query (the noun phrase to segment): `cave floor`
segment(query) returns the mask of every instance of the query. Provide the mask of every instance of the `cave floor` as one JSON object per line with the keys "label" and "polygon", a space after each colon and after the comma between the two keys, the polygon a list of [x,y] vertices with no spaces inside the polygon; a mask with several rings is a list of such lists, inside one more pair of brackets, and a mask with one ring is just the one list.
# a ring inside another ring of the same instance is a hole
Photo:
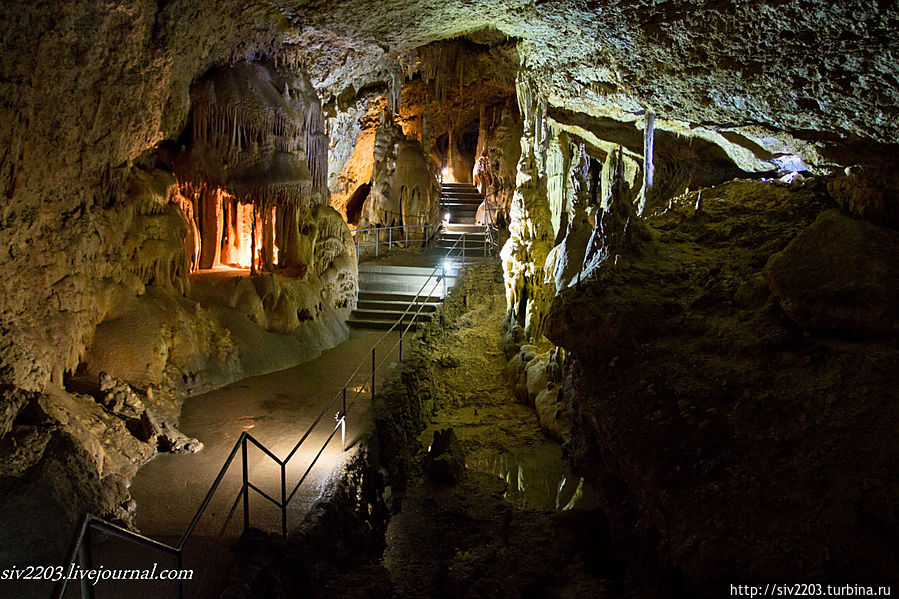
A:
{"label": "cave floor", "polygon": [[433,597],[615,597],[608,579],[607,538],[599,518],[594,516],[594,498],[568,470],[560,444],[544,436],[534,409],[517,402],[503,371],[507,363],[501,348],[505,303],[501,288],[467,303],[471,307],[442,334],[433,335],[422,351],[430,367],[437,407],[419,440],[424,448],[431,444],[435,430],[452,428],[465,456],[463,470],[453,485],[427,476],[418,479],[406,491],[400,511],[391,518],[383,561],[398,597],[421,599]]}
{"label": "cave floor", "polygon": [[[348,340],[313,360],[285,370],[242,380],[221,389],[185,400],[179,428],[186,434],[198,438],[206,447],[196,454],[162,454],[141,468],[130,487],[137,504],[136,524],[143,534],[167,542],[176,543],[194,515],[241,432],[246,430],[280,457],[284,457],[349,378],[358,365],[364,364],[349,389],[359,387],[370,380],[370,349],[384,333],[373,331],[352,331]],[[227,515],[237,496],[242,481],[239,453],[187,547],[187,567],[207,568],[201,562],[210,560],[211,578],[216,578],[214,571],[227,567],[226,549],[241,533],[242,506],[238,506],[227,526]],[[338,475],[346,454],[340,451],[340,436],[338,432],[291,503],[288,512],[289,527],[295,527]],[[327,414],[287,468],[288,494],[334,427],[333,420]],[[249,480],[274,497],[280,494],[279,468],[252,446],[248,452]],[[347,434],[347,447],[353,447],[371,425],[370,400],[366,389],[356,403],[350,405]],[[251,526],[273,532],[280,531],[280,510],[257,495],[250,495]],[[389,356],[376,375],[381,381],[393,366],[394,357]],[[391,332],[382,347],[392,347],[395,341]],[[191,554],[201,563],[191,564]]]}

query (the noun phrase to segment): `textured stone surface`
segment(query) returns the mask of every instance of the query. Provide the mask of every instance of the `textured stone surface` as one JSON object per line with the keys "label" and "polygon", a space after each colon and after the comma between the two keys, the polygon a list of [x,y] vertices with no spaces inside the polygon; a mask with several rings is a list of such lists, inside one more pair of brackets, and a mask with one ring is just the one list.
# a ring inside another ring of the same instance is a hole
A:
{"label": "textured stone surface", "polygon": [[[296,39],[316,37],[344,46],[343,56],[358,55],[361,60],[386,70],[392,56],[423,43],[492,27],[521,40],[519,51],[550,104],[593,115],[631,118],[643,108],[651,108],[660,117],[692,122],[752,126],[741,130],[758,141],[778,129],[823,142],[824,151],[833,146],[829,133],[845,138],[856,136],[886,143],[897,142],[895,107],[899,102],[894,81],[897,68],[890,52],[891,33],[897,26],[897,12],[884,5],[859,2],[792,2],[718,3],[709,1],[679,2],[544,2],[489,0],[428,3],[387,2],[363,8],[354,0],[331,3],[292,3],[285,0],[285,15],[304,30]],[[328,69],[328,81],[358,81],[362,70],[350,59],[342,69]]]}
{"label": "textured stone surface", "polygon": [[[364,182],[376,123],[359,123],[373,105],[398,107],[402,131],[421,139],[427,151],[441,147],[446,132],[464,139],[481,106],[503,107],[496,136],[489,141],[497,205],[511,206],[516,186],[514,238],[507,251],[509,299],[528,335],[538,336],[554,286],[548,283],[547,258],[570,206],[562,131],[575,143],[586,142],[591,159],[601,164],[621,144],[630,183],[641,178],[643,124],[646,110],[656,115],[658,202],[653,217],[675,246],[651,243],[616,269],[604,262],[581,288],[567,291],[549,316],[558,343],[580,349],[578,359],[595,370],[622,368],[625,383],[642,380],[616,355],[675,338],[656,363],[674,382],[648,381],[658,389],[663,383],[676,388],[677,407],[624,413],[630,403],[604,399],[602,420],[578,414],[580,449],[592,436],[606,440],[605,454],[639,492],[635,504],[665,540],[660,553],[681,565],[690,581],[709,573],[733,573],[719,562],[733,548],[717,528],[698,547],[678,521],[707,524],[704,517],[719,491],[699,483],[703,510],[689,497],[660,494],[655,461],[643,469],[633,465],[659,446],[640,426],[658,411],[666,418],[701,421],[694,381],[731,380],[702,339],[715,339],[734,321],[720,321],[715,306],[775,319],[759,269],[810,221],[783,198],[793,192],[774,187],[775,227],[741,212],[756,211],[758,195],[742,184],[699,194],[694,189],[730,177],[735,168],[755,172],[807,169],[844,173],[831,183],[829,194],[847,210],[895,227],[895,177],[891,171],[899,136],[895,34],[899,12],[891,3],[687,0],[298,0],[198,3],[189,0],[125,3],[113,0],[14,2],[0,13],[0,379],[40,397],[23,408],[20,400],[2,401],[4,440],[22,440],[21,449],[4,453],[17,468],[6,489],[30,488],[49,510],[73,519],[82,508],[121,518],[127,480],[147,448],[123,442],[132,439],[119,419],[88,397],[61,391],[85,356],[96,357],[116,322],[134,331],[134,348],[107,354],[96,366],[132,367],[135,381],[154,389],[160,377],[179,381],[186,389],[212,383],[197,374],[220,361],[233,377],[238,356],[248,372],[283,355],[284,345],[255,343],[283,332],[299,330],[322,298],[322,328],[309,331],[316,343],[344,334],[335,314],[352,306],[354,256],[347,249],[346,229],[329,208],[301,222],[323,234],[305,239],[308,286],[273,285],[268,279],[235,285],[234,306],[196,309],[186,298],[191,218],[177,202],[170,202],[171,177],[156,167],[166,166],[186,141],[191,87],[212,70],[242,61],[269,60],[290,73],[306,69],[337,135],[329,171],[338,181],[349,158],[345,195]],[[771,406],[761,373],[738,381],[752,391],[732,422],[759,422],[759,428],[735,429],[757,438],[799,414],[836,439],[855,430],[876,429],[887,420],[869,421],[881,387],[869,365],[893,364],[892,354],[870,341],[873,355],[869,362],[854,349],[789,339],[810,352],[798,358],[769,349],[768,360],[826,361],[817,372],[825,386],[804,382],[805,397],[851,398],[862,412],[853,412],[835,400],[828,422],[790,391],[784,405]],[[831,500],[865,507],[860,517],[892,531],[896,521],[878,478],[843,462],[822,474],[831,478],[852,471],[856,484]],[[796,517],[820,517],[848,560],[861,559],[840,511],[826,508]],[[521,185],[512,185],[519,120],[509,101],[513,81],[522,82],[526,142]],[[810,456],[804,435],[819,430],[789,428],[782,454]],[[609,382],[591,372],[571,375],[585,398]],[[838,328],[871,327],[870,316],[841,307]],[[850,451],[846,460],[877,465],[884,458],[876,445]],[[758,493],[758,486],[739,486],[758,471],[736,464],[734,495]],[[150,304],[162,294],[171,310],[147,310],[141,322],[128,321],[136,304]],[[779,336],[793,324],[770,322],[745,337]],[[829,548],[815,545],[803,562],[812,576]],[[782,574],[747,540],[743,556]],[[894,301],[879,288],[862,298],[882,307]],[[777,470],[777,480],[804,479],[805,468]],[[249,367],[247,347],[267,347],[261,358]],[[775,512],[763,532],[800,509]],[[177,402],[160,397],[155,408],[177,413]],[[725,436],[700,437],[698,447],[713,448]],[[732,252],[742,266],[730,270],[721,253]],[[721,212],[719,191],[739,207]],[[757,359],[754,344],[729,343]],[[840,444],[826,440],[820,451],[832,456]],[[861,390],[869,386],[852,376],[873,377],[869,397]],[[123,359],[131,350],[144,359],[133,365]],[[742,516],[723,505],[722,521]],[[783,304],[792,317],[818,323]],[[360,159],[351,149],[354,135],[361,143]],[[846,388],[827,373],[846,374]],[[664,212],[668,196],[676,209]]]}
{"label": "textured stone surface", "polygon": [[[844,266],[855,264],[861,281],[884,261],[857,235],[864,230],[874,245],[888,231],[826,211],[831,206],[823,182],[792,185],[733,181],[702,193],[702,210],[696,211],[697,191],[674,201],[670,209],[647,220],[654,238],[617,264],[604,262],[589,279],[562,292],[554,301],[545,324],[548,338],[566,349],[571,365],[563,390],[572,420],[571,455],[586,479],[600,481],[617,551],[626,565],[631,596],[656,596],[636,591],[641,581],[653,581],[668,590],[673,576],[683,581],[688,596],[727,594],[724,581],[853,576],[875,578],[892,576],[897,548],[864,523],[875,520],[883,531],[897,526],[895,477],[889,476],[897,447],[893,430],[899,421],[890,366],[897,358],[895,331],[877,340],[803,332],[776,306],[763,277],[766,263],[783,260],[811,271],[793,278],[802,297],[822,302],[838,316],[843,309],[861,319],[848,298],[832,303],[819,291],[853,281],[847,270],[833,264],[848,246],[872,252],[870,262],[855,250]],[[868,303],[895,288],[881,282],[863,296]],[[816,250],[802,243],[814,237]],[[833,258],[819,256],[829,247]]]}
{"label": "textured stone surface", "polygon": [[836,209],[824,213],[807,229],[799,234],[783,251],[772,256],[765,268],[765,276],[781,308],[801,327],[829,331],[838,331],[852,335],[895,335],[899,329],[899,233],[878,227],[864,221],[841,215]]}

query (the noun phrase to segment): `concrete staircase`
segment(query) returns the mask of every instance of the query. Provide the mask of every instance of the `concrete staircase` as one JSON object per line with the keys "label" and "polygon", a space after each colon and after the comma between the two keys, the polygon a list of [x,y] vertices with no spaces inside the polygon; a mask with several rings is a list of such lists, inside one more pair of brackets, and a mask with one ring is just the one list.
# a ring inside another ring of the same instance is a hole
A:
{"label": "concrete staircase", "polygon": [[[357,306],[347,323],[351,328],[387,330],[402,317],[404,323],[412,323],[410,330],[417,328],[417,324],[429,321],[447,292],[455,283],[458,272],[451,269],[444,278],[442,269],[438,269],[434,277],[430,275],[434,272],[434,266],[390,266],[374,264],[359,264],[359,293]],[[415,297],[419,290],[423,290],[417,299]]]}
{"label": "concrete staircase", "polygon": [[[359,293],[357,307],[346,324],[354,328],[387,330],[402,318],[404,323],[412,323],[411,329],[415,329],[417,325],[430,320],[446,293],[455,283],[459,267],[470,259],[485,257],[490,249],[486,244],[484,226],[474,224],[477,210],[483,199],[475,187],[469,184],[444,183],[441,192],[441,210],[450,216],[427,254],[423,256],[419,266],[402,266],[360,263],[359,268]],[[421,295],[416,300],[415,295],[423,288]]]}
{"label": "concrete staircase", "polygon": [[[444,216],[444,226],[433,247],[448,257],[455,258],[473,256],[486,256],[486,249],[485,230],[483,226],[475,224],[477,210],[484,199],[473,185],[461,183],[443,183],[441,190],[441,209]],[[449,219],[445,217],[448,213]]]}
{"label": "concrete staircase", "polygon": [[443,183],[441,189],[441,208],[444,214],[450,214],[449,224],[470,224],[474,226],[477,209],[484,199],[473,185],[462,183]]}

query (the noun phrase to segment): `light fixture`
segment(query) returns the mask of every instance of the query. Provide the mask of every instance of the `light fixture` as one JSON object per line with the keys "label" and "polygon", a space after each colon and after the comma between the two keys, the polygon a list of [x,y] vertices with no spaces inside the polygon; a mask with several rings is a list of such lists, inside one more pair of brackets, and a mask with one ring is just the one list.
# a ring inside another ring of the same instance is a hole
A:
{"label": "light fixture", "polygon": [[444,214],[444,222],[445,220],[448,224],[452,215],[448,212]]}
{"label": "light fixture", "polygon": [[453,268],[453,261],[449,259],[445,259],[443,265],[445,273],[447,271],[451,271]]}
{"label": "light fixture", "polygon": [[441,172],[442,172],[442,176],[445,178],[449,176],[449,169],[448,167],[444,167]]}

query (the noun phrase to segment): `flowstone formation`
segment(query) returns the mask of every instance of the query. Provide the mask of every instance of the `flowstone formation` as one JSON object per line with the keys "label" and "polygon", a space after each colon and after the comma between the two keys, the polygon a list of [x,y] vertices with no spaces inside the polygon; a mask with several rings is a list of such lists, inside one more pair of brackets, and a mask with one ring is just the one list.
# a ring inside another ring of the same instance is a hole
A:
{"label": "flowstone formation", "polygon": [[409,230],[409,239],[424,239],[424,225],[434,226],[439,220],[439,193],[433,168],[420,143],[415,137],[405,135],[401,127],[395,124],[391,113],[386,111],[381,114],[380,124],[375,133],[371,182],[371,190],[361,209],[360,228],[380,226],[403,226],[422,227]]}
{"label": "flowstone formation", "polygon": [[517,103],[511,98],[502,106],[494,106],[490,115],[486,111],[482,114],[478,139],[478,157],[475,165],[474,180],[485,199],[478,209],[476,220],[477,224],[507,226],[516,184],[516,169],[521,153],[520,141],[522,132]]}

